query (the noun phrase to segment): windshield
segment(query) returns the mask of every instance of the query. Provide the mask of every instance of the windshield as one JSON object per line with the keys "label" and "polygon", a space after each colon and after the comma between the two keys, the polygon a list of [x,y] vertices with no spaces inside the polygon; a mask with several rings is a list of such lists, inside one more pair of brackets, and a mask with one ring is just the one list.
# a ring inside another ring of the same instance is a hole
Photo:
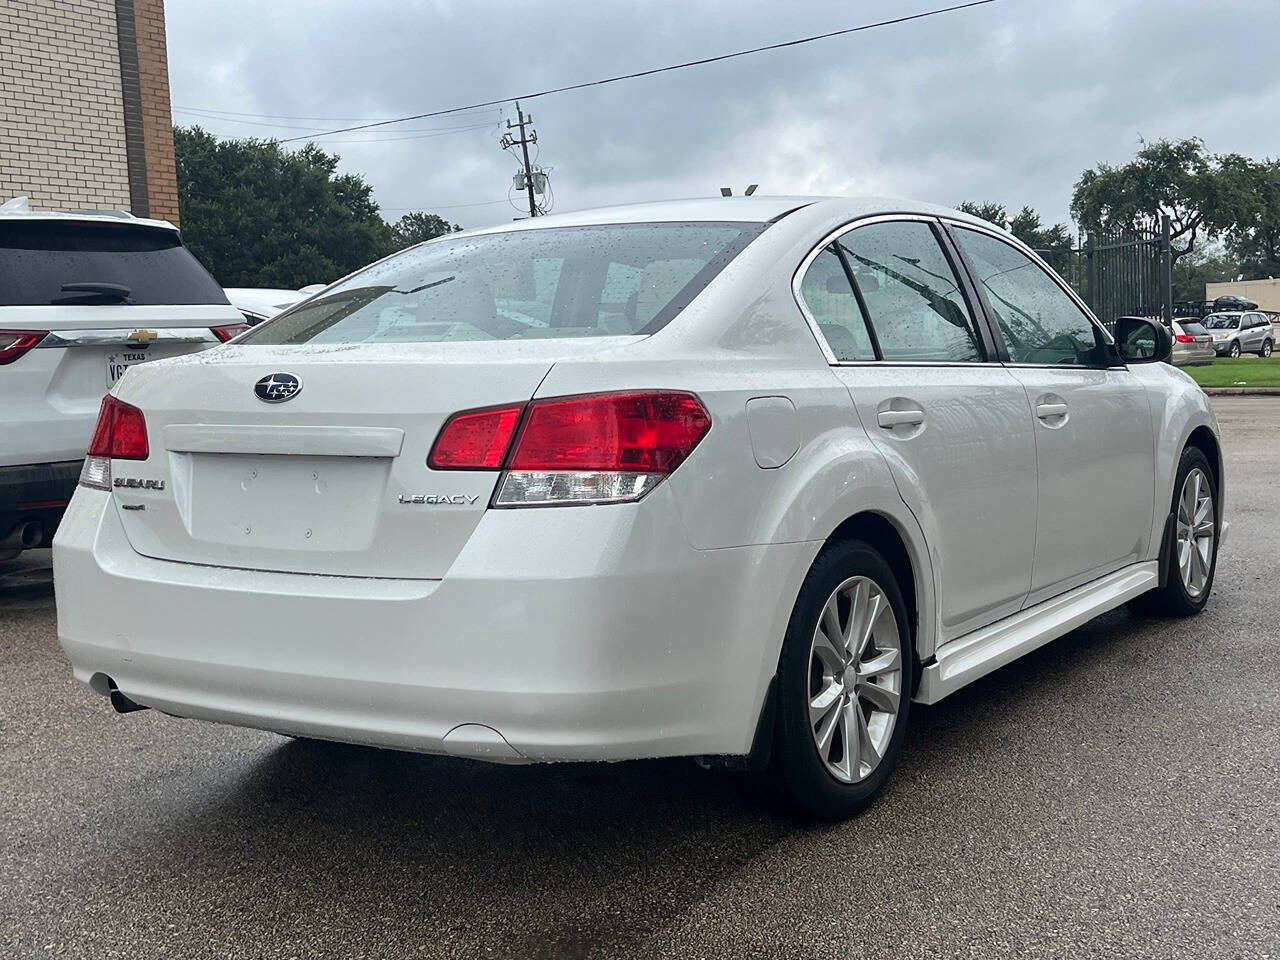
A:
{"label": "windshield", "polygon": [[1206,318],[1204,324],[1207,329],[1234,329],[1238,327],[1239,321],[1239,315],[1214,314]]}
{"label": "windshield", "polygon": [[239,344],[266,344],[470,341],[650,334],[661,328],[692,300],[719,271],[768,225],[759,223],[712,223],[702,222],[542,228],[439,240],[416,246],[364,270],[241,337]]}

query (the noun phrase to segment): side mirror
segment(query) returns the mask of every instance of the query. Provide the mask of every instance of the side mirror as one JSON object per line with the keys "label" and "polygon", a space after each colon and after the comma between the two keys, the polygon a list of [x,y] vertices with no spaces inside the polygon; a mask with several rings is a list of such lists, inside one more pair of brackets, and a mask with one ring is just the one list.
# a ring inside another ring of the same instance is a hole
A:
{"label": "side mirror", "polygon": [[1116,345],[1122,359],[1128,363],[1168,362],[1171,358],[1173,341],[1170,331],[1160,322],[1138,317],[1119,317],[1116,322]]}

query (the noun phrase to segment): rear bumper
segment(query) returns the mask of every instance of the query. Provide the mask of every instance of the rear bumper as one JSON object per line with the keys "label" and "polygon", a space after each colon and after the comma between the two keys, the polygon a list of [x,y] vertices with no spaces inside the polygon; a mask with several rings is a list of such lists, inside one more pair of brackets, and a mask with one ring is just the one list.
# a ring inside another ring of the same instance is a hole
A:
{"label": "rear bumper", "polygon": [[141,557],[129,547],[109,494],[81,488],[68,512],[54,548],[59,637],[78,678],[104,693],[108,676],[128,698],[171,714],[315,737],[496,760],[618,760],[665,755],[746,754],[798,586],[820,544],[790,544],[698,551],[686,543],[669,489],[661,488],[639,505],[488,512],[443,581],[364,579],[218,569]]}
{"label": "rear bumper", "polygon": [[0,466],[0,541],[4,540],[21,525],[34,522],[40,525],[40,542],[35,546],[47,546],[51,541],[67,506],[76,488],[83,461],[64,462],[13,466]]}
{"label": "rear bumper", "polygon": [[1202,348],[1198,347],[1188,348],[1181,350],[1175,348],[1172,357],[1172,361],[1175,366],[1194,366],[1211,364],[1217,355],[1215,350],[1209,344]]}

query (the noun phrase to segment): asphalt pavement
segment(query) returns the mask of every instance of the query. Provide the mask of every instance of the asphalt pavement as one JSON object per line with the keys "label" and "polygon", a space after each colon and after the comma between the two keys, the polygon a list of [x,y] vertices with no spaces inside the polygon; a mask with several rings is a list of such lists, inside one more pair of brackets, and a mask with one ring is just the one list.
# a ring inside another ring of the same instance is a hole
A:
{"label": "asphalt pavement", "polygon": [[786,817],[746,778],[705,773],[686,761],[512,768],[310,742],[143,713],[120,716],[74,680],[58,645],[46,551],[0,567],[0,956],[69,958],[464,957],[1095,957],[1280,958],[1280,518],[1280,398],[1216,398],[1224,430],[1232,533],[1219,562],[1214,598],[1198,619],[1163,622],[1110,613],[935,706],[914,709],[906,756],[887,793],[867,814],[840,826],[805,826]]}

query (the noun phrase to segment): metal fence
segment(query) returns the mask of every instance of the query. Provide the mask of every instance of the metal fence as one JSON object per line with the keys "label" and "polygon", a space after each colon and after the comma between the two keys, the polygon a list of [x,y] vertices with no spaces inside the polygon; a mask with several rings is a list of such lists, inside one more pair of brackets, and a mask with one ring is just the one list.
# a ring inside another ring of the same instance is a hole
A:
{"label": "metal fence", "polygon": [[1122,316],[1141,316],[1168,321],[1172,318],[1172,263],[1168,218],[1163,216],[1157,221],[1139,224],[1137,228],[1081,234],[1078,247],[1036,250],[1065,280],[1109,330],[1114,330],[1115,319]]}

